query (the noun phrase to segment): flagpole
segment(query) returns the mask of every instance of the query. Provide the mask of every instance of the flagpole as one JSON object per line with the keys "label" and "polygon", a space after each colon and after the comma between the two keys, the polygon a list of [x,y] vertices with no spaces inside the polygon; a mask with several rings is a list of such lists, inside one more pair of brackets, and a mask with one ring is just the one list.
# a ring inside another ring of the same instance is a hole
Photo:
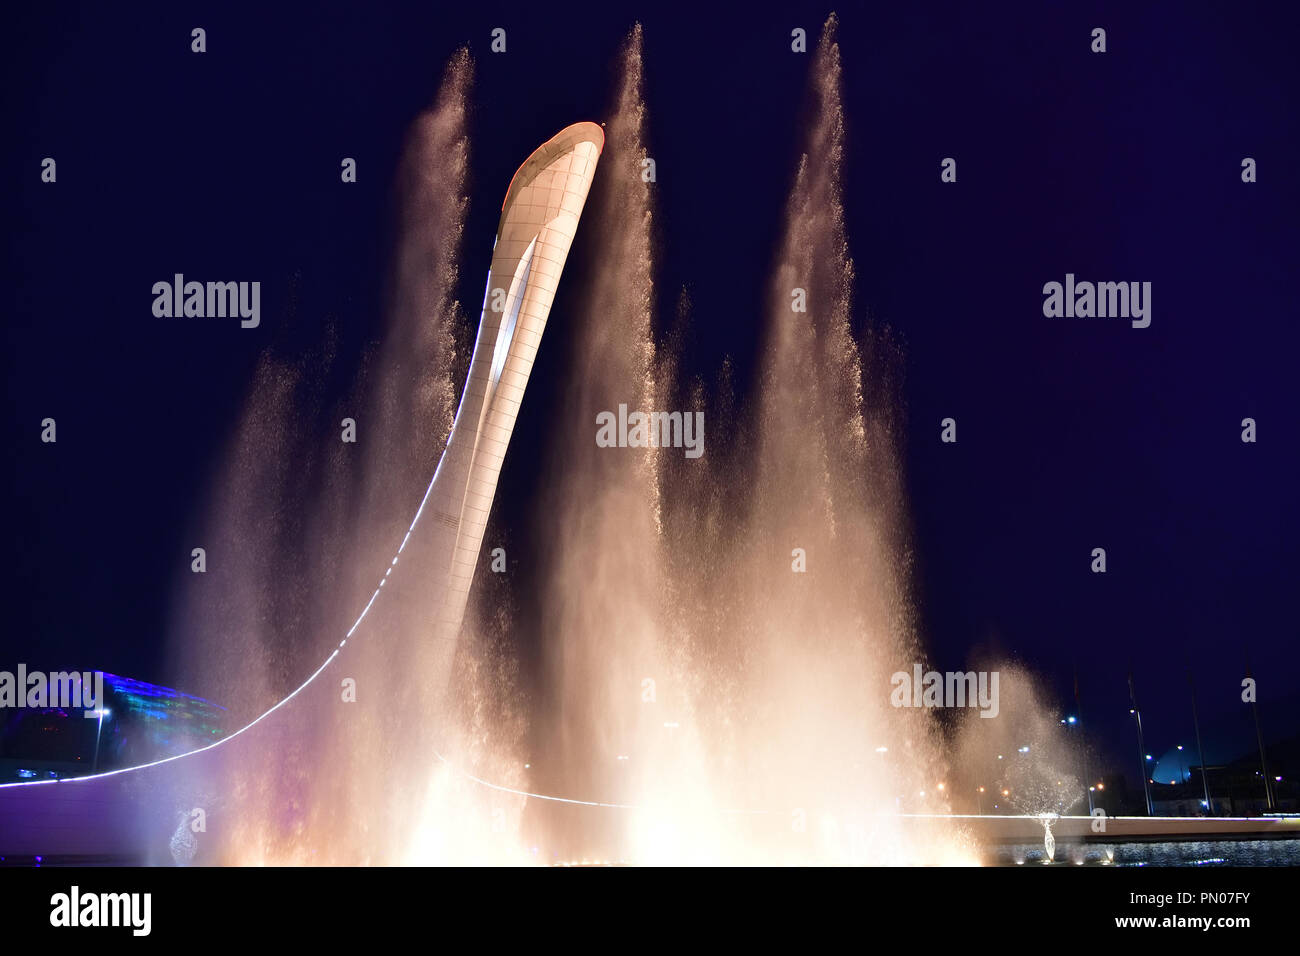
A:
{"label": "flagpole", "polygon": [[1128,678],[1132,711],[1135,715],[1139,748],[1140,768],[1142,772],[1141,777],[1147,812],[1148,816],[1154,816],[1146,764],[1141,717],[1137,702],[1133,676],[1131,669]]}
{"label": "flagpole", "polygon": [[1252,676],[1248,650],[1246,656],[1246,677],[1252,681],[1253,686],[1251,702],[1261,762],[1261,770],[1264,781],[1267,809],[1271,811],[1275,810],[1273,790],[1266,763],[1265,750],[1258,710],[1258,687]]}

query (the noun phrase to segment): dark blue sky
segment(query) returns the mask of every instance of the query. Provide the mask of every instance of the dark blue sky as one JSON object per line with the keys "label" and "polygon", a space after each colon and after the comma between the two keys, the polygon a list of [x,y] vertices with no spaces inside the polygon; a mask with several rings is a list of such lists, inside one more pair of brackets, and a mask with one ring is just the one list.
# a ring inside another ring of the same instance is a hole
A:
{"label": "dark blue sky", "polygon": [[[1024,4],[840,9],[848,144],[847,225],[857,271],[855,323],[887,326],[904,347],[905,462],[923,632],[936,665],[954,670],[985,649],[1017,657],[1066,696],[1077,659],[1087,716],[1108,751],[1129,759],[1126,674],[1131,660],[1143,695],[1149,750],[1184,741],[1190,729],[1182,664],[1191,659],[1207,719],[1240,730],[1241,753],[1253,744],[1236,693],[1248,645],[1274,736],[1294,734],[1294,709],[1268,704],[1300,690],[1295,598],[1300,572],[1296,377],[1297,145],[1295,4]],[[492,4],[384,6],[313,3],[296,12],[230,5],[132,7],[41,5],[12,12],[4,36],[4,329],[7,531],[2,662],[95,667],[159,682],[174,579],[262,347],[312,348],[328,316],[341,331],[340,353],[357,354],[380,330],[394,227],[393,175],[409,123],[435,95],[446,59],[465,42],[475,59],[471,192],[462,300],[476,307],[504,186],[523,155],[565,123],[602,118],[613,94],[615,52],[635,19],[644,23],[649,136],[659,175],[661,313],[666,322],[683,286],[695,307],[689,369],[711,375],[726,354],[751,373],[782,213],[800,146],[809,59],[788,52],[792,26],[816,36],[829,8],[746,5],[726,14],[662,5],[573,4],[567,25]],[[263,328],[154,320],[150,285],[174,272],[262,279]],[[1069,272],[1083,279],[1152,281],[1153,325],[1043,318],[1041,286]],[[519,429],[503,481],[526,488],[538,439]],[[539,361],[552,361],[565,346],[563,321],[553,323]],[[339,157],[359,159],[360,183],[340,186]],[[486,50],[492,27],[508,28],[508,54]],[[58,446],[39,443],[39,421],[58,419]],[[939,444],[939,421],[958,419],[958,445]],[[189,53],[191,27],[207,29],[209,53]],[[958,159],[958,184],[939,183],[939,161]],[[58,159],[58,184],[38,181],[42,157]],[[1089,573],[1089,552],[1106,547],[1109,573]],[[1238,440],[1244,416],[1259,420],[1258,444]],[[1107,54],[1088,51],[1093,26],[1108,30]],[[1259,183],[1240,182],[1242,157],[1259,161]],[[557,394],[533,386],[528,397],[540,406]]]}

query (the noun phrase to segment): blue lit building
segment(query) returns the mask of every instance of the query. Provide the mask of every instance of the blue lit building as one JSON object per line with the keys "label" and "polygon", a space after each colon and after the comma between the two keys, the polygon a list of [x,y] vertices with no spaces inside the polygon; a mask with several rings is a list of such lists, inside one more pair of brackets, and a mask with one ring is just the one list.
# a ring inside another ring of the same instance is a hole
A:
{"label": "blue lit building", "polygon": [[0,710],[0,782],[76,776],[148,762],[194,749],[215,742],[229,732],[226,709],[207,700],[155,684],[104,673],[104,714],[99,718],[87,718],[82,710],[57,707],[38,708],[18,707]]}

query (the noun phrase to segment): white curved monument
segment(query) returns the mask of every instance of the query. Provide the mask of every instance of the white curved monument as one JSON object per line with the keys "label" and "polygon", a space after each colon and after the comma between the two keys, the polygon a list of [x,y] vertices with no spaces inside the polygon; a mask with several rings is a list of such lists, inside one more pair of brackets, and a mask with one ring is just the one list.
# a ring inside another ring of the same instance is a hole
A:
{"label": "white curved monument", "polygon": [[[514,175],[505,198],[496,236],[480,325],[459,407],[438,467],[395,557],[346,637],[350,638],[379,600],[382,635],[369,635],[370,646],[384,648],[377,660],[382,666],[416,666],[402,648],[434,639],[450,650],[458,636],[500,472],[532,366],[605,139],[600,126],[585,121],[565,128],[534,151]],[[0,783],[0,853],[148,859],[158,837],[169,840],[172,857],[190,859],[195,848],[174,838],[174,793],[192,801],[193,781],[220,781],[252,753],[280,753],[309,745],[292,736],[338,708],[338,681],[315,681],[340,655],[351,651],[346,638],[297,689],[239,730],[197,749],[137,765],[79,777]],[[387,788],[398,788],[396,773],[421,774],[434,727],[421,710],[418,693],[397,701],[375,693],[369,697],[385,723]],[[446,680],[453,654],[440,652],[434,681]],[[410,692],[410,681],[394,683]],[[286,707],[279,720],[267,720]]]}
{"label": "white curved monument", "polygon": [[514,175],[502,207],[476,342],[461,400],[443,456],[417,518],[428,526],[422,537],[421,588],[444,586],[444,592],[432,622],[434,639],[455,640],[461,624],[500,470],[560,277],[584,207],[604,141],[602,128],[589,121],[566,127],[532,153]]}

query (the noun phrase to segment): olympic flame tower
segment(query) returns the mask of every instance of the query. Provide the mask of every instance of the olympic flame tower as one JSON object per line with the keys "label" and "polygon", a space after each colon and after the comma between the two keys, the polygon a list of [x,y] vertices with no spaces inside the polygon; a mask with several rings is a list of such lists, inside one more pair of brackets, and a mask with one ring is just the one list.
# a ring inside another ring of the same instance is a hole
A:
{"label": "olympic flame tower", "polygon": [[[502,208],[476,341],[461,401],[440,463],[414,523],[429,526],[419,534],[421,607],[432,610],[432,638],[454,642],[460,629],[500,471],[555,294],[586,201],[605,138],[601,127],[589,121],[566,127],[532,153],[513,176]],[[441,589],[441,597],[427,590]]]}

